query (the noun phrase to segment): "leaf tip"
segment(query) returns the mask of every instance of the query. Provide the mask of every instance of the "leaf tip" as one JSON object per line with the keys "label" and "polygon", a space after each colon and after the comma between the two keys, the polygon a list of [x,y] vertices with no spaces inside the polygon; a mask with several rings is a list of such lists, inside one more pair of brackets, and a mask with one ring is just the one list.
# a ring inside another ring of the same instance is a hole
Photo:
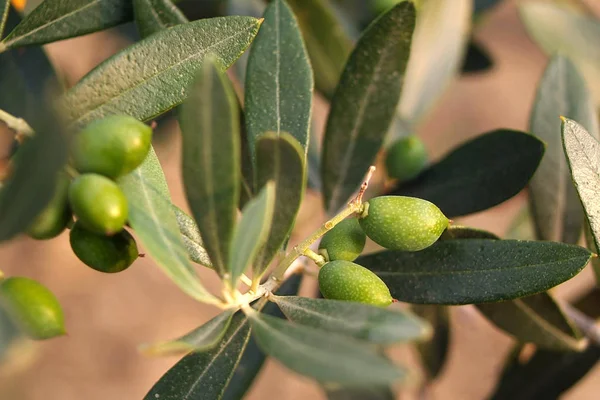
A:
{"label": "leaf tip", "polygon": [[559,117],[562,122],[565,123],[567,122],[567,118],[561,115],[560,117]]}
{"label": "leaf tip", "polygon": [[259,18],[257,24],[259,27],[261,26],[264,21],[264,18]]}

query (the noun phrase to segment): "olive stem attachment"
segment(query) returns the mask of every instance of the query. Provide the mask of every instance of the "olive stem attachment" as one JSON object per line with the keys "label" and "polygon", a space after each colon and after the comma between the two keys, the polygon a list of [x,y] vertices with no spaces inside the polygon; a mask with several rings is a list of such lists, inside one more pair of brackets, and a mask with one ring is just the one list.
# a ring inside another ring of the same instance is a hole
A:
{"label": "olive stem attachment", "polygon": [[16,131],[15,140],[21,144],[27,137],[31,137],[34,135],[34,131],[30,126],[24,119],[16,117],[12,115],[1,109],[0,110],[0,120],[4,121],[7,126],[12,130]]}
{"label": "olive stem attachment", "polygon": [[368,171],[359,191],[356,197],[352,199],[342,211],[327,221],[322,225],[306,239],[294,247],[279,263],[275,268],[267,281],[258,287],[256,291],[252,290],[244,295],[236,302],[227,304],[243,307],[251,302],[277,290],[288,277],[305,268],[302,264],[298,262],[298,258],[310,250],[310,246],[330,230],[348,217],[354,214],[361,214],[364,210],[364,206],[362,202],[362,198],[375,171],[375,166],[371,166]]}
{"label": "olive stem attachment", "polygon": [[308,248],[303,253],[304,256],[312,260],[317,266],[321,267],[327,262],[325,258],[321,255]]}

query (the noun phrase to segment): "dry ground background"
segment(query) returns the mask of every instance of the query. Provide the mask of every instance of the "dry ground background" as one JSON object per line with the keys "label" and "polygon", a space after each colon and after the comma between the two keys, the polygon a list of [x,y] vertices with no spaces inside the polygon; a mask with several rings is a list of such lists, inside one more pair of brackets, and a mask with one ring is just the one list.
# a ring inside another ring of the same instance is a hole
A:
{"label": "dry ground background", "polygon": [[[43,343],[21,347],[13,362],[0,369],[0,400],[70,400],[141,399],[152,385],[177,359],[173,358],[147,358],[137,352],[136,347],[141,343],[174,337],[188,331],[215,314],[215,310],[189,299],[164,277],[148,258],[139,260],[132,268],[118,275],[103,275],[83,266],[70,251],[67,234],[48,242],[35,242],[26,238],[20,238],[0,248],[0,267],[9,275],[17,274],[36,278],[54,290],[65,309],[69,336]],[[476,36],[491,53],[496,62],[493,72],[475,76],[464,77],[452,85],[420,132],[434,158],[438,158],[453,146],[482,132],[501,127],[525,130],[536,87],[547,59],[527,37],[518,19],[514,2],[507,1],[493,11],[479,27]],[[482,400],[490,391],[512,341],[480,317],[471,306],[452,308],[453,337],[448,365],[427,398],[443,400]],[[47,46],[51,57],[70,83],[74,82],[94,65],[127,43],[109,33],[100,33]],[[322,399],[321,391],[309,380],[298,376],[269,361],[247,398],[252,400],[265,399]],[[486,212],[464,218],[460,222],[489,230],[501,235],[505,233],[512,218],[525,202],[523,194]],[[155,144],[176,203],[184,206],[179,170],[180,144],[178,134],[172,134]],[[600,365],[566,395],[566,399],[597,399],[600,388]],[[593,277],[587,270],[575,280],[559,289],[560,294],[568,297],[581,288],[593,284]],[[319,198],[309,195],[301,213],[312,227],[319,222]],[[410,361],[414,356],[408,349],[399,348],[392,351],[394,358]],[[209,286],[217,283],[212,274],[202,271]],[[314,118],[321,118],[326,110],[317,105]],[[409,389],[403,398],[416,398],[415,392]],[[165,131],[177,129],[167,124],[158,128]],[[590,0],[590,4],[600,10],[599,0]]]}

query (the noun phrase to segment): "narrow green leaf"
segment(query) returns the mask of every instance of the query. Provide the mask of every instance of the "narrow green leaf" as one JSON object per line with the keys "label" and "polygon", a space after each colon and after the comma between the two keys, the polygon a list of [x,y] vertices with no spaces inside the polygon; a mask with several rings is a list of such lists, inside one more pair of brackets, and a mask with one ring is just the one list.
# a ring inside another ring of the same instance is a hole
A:
{"label": "narrow green leaf", "polygon": [[204,399],[220,399],[232,377],[250,337],[250,328],[247,317],[239,311],[233,317],[228,329],[217,347],[207,352],[190,354],[182,359],[161,378],[144,398],[146,400],[181,400]]}
{"label": "narrow green leaf", "polygon": [[362,388],[332,387],[325,387],[324,390],[328,400],[396,400],[396,395],[389,386],[372,386],[370,387]]}
{"label": "narrow green leaf", "polygon": [[242,213],[242,217],[236,228],[233,238],[230,245],[230,278],[232,287],[236,287],[238,279],[255,260],[259,250],[266,243],[273,218],[275,199],[275,185],[272,181],[266,184],[258,195],[247,203]]}
{"label": "narrow green leaf", "polygon": [[598,139],[589,134],[583,126],[576,122],[567,118],[563,118],[561,128],[564,149],[572,178],[580,198],[594,241],[595,247],[600,249],[600,209],[598,201],[598,193],[600,193],[600,160],[599,156],[600,152],[600,143]]}
{"label": "narrow green leaf", "polygon": [[3,41],[3,46],[10,48],[33,45],[39,45],[83,35],[105,29],[130,21],[133,17],[131,1],[119,0],[45,0],[27,15],[23,20]]}
{"label": "narrow green leaf", "polygon": [[202,285],[188,258],[187,252],[182,240],[171,201],[165,194],[166,181],[158,160],[152,149],[143,164],[131,173],[119,179],[119,185],[127,197],[129,208],[129,224],[135,231],[138,239],[144,246],[146,250],[166,275],[186,293],[197,300],[210,303],[217,301]]}
{"label": "narrow green leaf", "polygon": [[231,83],[212,58],[205,61],[194,87],[190,91],[190,97],[182,108],[180,119],[182,135],[183,180],[186,196],[195,220],[199,227],[208,254],[218,274],[222,277],[229,269],[229,247],[232,239],[237,216],[240,186],[240,141],[238,109]]}
{"label": "narrow green leaf", "polygon": [[444,231],[440,237],[440,240],[463,239],[499,239],[498,236],[490,232],[474,228],[462,226],[455,225],[451,225]]}
{"label": "narrow green leaf", "polygon": [[352,42],[334,12],[328,0],[287,0],[298,21],[314,72],[315,85],[317,89],[330,99],[334,92],[345,64],[352,49]]}
{"label": "narrow green leaf", "polygon": [[[240,400],[248,390],[256,377],[261,370],[267,356],[261,351],[253,337],[251,335],[238,366],[235,371],[223,396],[223,400]],[[277,295],[294,295],[298,293],[302,279],[302,274],[296,274],[287,279],[277,291]],[[273,303],[267,303],[262,310],[263,313],[275,316],[283,317],[283,315],[277,306]]]}
{"label": "narrow green leaf", "polygon": [[146,354],[156,356],[170,355],[194,352],[200,352],[209,350],[215,347],[221,340],[225,334],[236,310],[226,310],[202,325],[181,337],[170,341],[161,342],[141,347],[141,351]]}
{"label": "narrow green leaf", "polygon": [[212,263],[204,247],[204,243],[197,225],[193,219],[179,208],[173,205],[173,209],[185,247],[191,260],[206,267],[212,268]]}
{"label": "narrow green leaf", "polygon": [[580,200],[572,183],[563,148],[558,117],[564,116],[574,119],[584,126],[597,139],[600,134],[595,108],[583,79],[573,64],[563,56],[555,56],[551,60],[538,87],[537,95],[530,121],[530,131],[546,143],[546,151],[540,165],[529,184],[529,198],[538,239],[542,240],[561,241],[574,244],[578,242],[581,235],[584,219]]}
{"label": "narrow green leaf", "polygon": [[67,92],[64,98],[64,107],[74,125],[80,126],[104,116],[117,113],[130,115],[142,120],[148,120],[180,104],[187,96],[190,87],[208,54],[214,54],[224,68],[229,67],[249,45],[256,34],[261,21],[250,17],[220,17],[200,20],[161,31],[129,47],[100,64]]}
{"label": "narrow green leaf", "polygon": [[277,252],[281,249],[288,238],[292,229],[303,198],[306,185],[306,169],[305,162],[306,156],[304,150],[295,138],[284,131],[280,135],[270,132],[260,137],[256,145],[256,180],[259,188],[264,186],[268,182],[272,180],[275,184],[274,214],[266,244],[258,255],[254,267],[254,279],[259,279],[265,271]]}
{"label": "narrow green leaf", "polygon": [[253,312],[249,317],[254,337],[262,350],[290,369],[298,373],[315,379],[320,382],[327,382],[345,384],[356,386],[375,384],[388,384],[402,377],[405,373],[382,357],[373,352],[358,341],[328,332],[297,324],[259,313]]}
{"label": "narrow green leaf", "polygon": [[437,305],[414,305],[412,309],[414,313],[429,322],[433,329],[433,336],[429,341],[418,343],[417,348],[421,357],[422,362],[428,375],[429,379],[435,379],[441,372],[446,363],[448,357],[450,344],[450,312],[449,307]]}
{"label": "narrow green leaf", "polygon": [[187,18],[171,0],[133,0],[134,13],[136,24],[141,37],[146,37],[161,30],[169,28],[173,26],[188,22]]}
{"label": "narrow green leaf", "polygon": [[534,136],[517,131],[507,130],[496,130],[478,137],[463,144],[424,172],[415,180],[405,184],[401,184],[392,189],[388,194],[418,197],[434,202],[449,218],[473,213],[490,208],[514,196],[524,188],[536,170],[544,153],[544,144]]}
{"label": "narrow green leaf", "polygon": [[22,144],[13,158],[12,172],[0,187],[0,242],[8,240],[25,231],[49,202],[53,196],[59,171],[63,168],[67,161],[67,137],[59,120],[49,110],[39,109],[36,119],[29,122],[36,133]]}
{"label": "narrow green leaf", "polygon": [[393,297],[401,301],[420,304],[466,304],[492,302],[513,299],[545,291],[573,277],[583,269],[592,256],[587,249],[572,245],[550,242],[531,242],[510,240],[468,239],[441,241],[422,251],[414,252],[385,251],[361,257],[355,262],[370,269],[383,279],[389,287]]}
{"label": "narrow green leaf", "polygon": [[425,339],[431,334],[431,327],[408,312],[382,308],[353,302],[290,296],[272,296],[268,298],[276,303],[288,319],[299,324],[313,327],[322,330],[335,333],[376,344],[388,344]]}
{"label": "narrow green leaf", "polygon": [[0,0],[0,40],[4,35],[4,31],[8,16],[10,9],[11,9],[10,4],[11,4],[10,0]]}
{"label": "narrow green leaf", "polygon": [[279,135],[285,131],[294,136],[305,150],[308,144],[308,133],[311,113],[313,82],[312,71],[295,17],[287,4],[284,0],[274,0],[268,6],[264,15],[265,20],[250,51],[246,75],[245,96],[246,124],[252,157],[256,161],[256,144],[259,137],[267,131],[272,131]]}
{"label": "narrow green leaf", "polygon": [[404,75],[410,51],[411,39],[415,24],[416,10],[412,1],[404,0],[374,21],[362,35],[348,61],[333,97],[325,133],[321,163],[323,182],[323,191],[326,210],[330,213],[335,213],[359,187],[365,174],[375,158],[383,143],[386,134],[394,116],[404,81]]}
{"label": "narrow green leaf", "polygon": [[600,21],[592,16],[577,12],[572,8],[546,2],[525,2],[519,5],[519,14],[529,34],[540,47],[549,55],[560,53],[568,57],[573,61],[589,83],[589,87],[596,103],[600,102],[600,48],[594,44],[600,40]]}
{"label": "narrow green leaf", "polygon": [[551,295],[547,293],[540,293],[535,295],[510,301],[477,305],[478,310],[487,318],[497,326],[513,336],[520,342],[526,343],[530,342],[541,348],[566,351],[573,350],[582,350],[586,343],[581,340],[581,334],[565,315]]}
{"label": "narrow green leaf", "polygon": [[424,117],[460,70],[469,36],[473,4],[472,0],[456,0],[451,2],[445,1],[424,1],[420,7],[406,74],[406,80],[399,106],[399,111],[402,118],[414,124]]}

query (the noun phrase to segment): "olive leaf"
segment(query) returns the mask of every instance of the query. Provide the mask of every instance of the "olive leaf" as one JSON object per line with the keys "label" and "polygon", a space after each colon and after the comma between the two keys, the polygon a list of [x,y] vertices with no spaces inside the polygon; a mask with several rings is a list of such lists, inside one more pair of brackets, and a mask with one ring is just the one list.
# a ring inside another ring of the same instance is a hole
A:
{"label": "olive leaf", "polygon": [[322,330],[335,333],[376,344],[390,344],[427,338],[431,333],[431,327],[408,312],[388,309],[353,302],[322,299],[315,299],[293,296],[270,296],[269,300],[275,302],[290,321]]}
{"label": "olive leaf", "polygon": [[420,6],[408,64],[405,75],[405,82],[398,108],[401,117],[412,124],[417,123],[431,108],[454,77],[459,72],[468,41],[472,16],[472,0],[456,0],[451,2],[424,2]]}
{"label": "olive leaf", "polygon": [[419,304],[466,304],[502,301],[539,293],[570,279],[585,267],[592,255],[588,250],[577,246],[552,242],[533,242],[509,240],[466,239],[440,241],[428,248],[418,252],[385,251],[360,257],[355,262],[375,272],[388,286],[393,297],[401,301]]}
{"label": "olive leaf", "polygon": [[51,110],[42,108],[38,110],[37,117],[29,122],[35,133],[32,137],[27,139],[20,147],[12,162],[12,171],[0,188],[0,242],[6,241],[27,230],[35,219],[51,200],[54,194],[59,173],[67,162],[68,152],[67,137],[61,123]]}
{"label": "olive leaf", "polygon": [[187,18],[171,0],[133,0],[134,15],[137,26],[141,37],[146,37],[156,32],[180,24],[188,22]]}
{"label": "olive leaf", "polygon": [[190,97],[182,107],[180,123],[183,138],[182,147],[182,168],[185,193],[194,218],[200,229],[206,250],[217,273],[222,277],[230,269],[229,259],[230,247],[236,222],[240,188],[240,141],[238,107],[232,86],[216,60],[211,57],[204,62],[197,80],[190,90]]}
{"label": "olive leaf", "polygon": [[519,341],[524,343],[529,342],[533,343],[540,348],[563,351],[582,350],[586,343],[581,340],[581,334],[566,316],[560,307],[549,293],[540,293],[535,295],[517,299],[511,301],[476,305],[480,312],[497,326],[512,335]]}
{"label": "olive leaf", "polygon": [[428,200],[435,204],[450,218],[468,214],[487,209],[512,197],[522,190],[536,170],[544,153],[544,143],[534,136],[521,132],[503,129],[489,132],[467,142],[450,152],[446,157],[423,172],[417,179],[404,184],[400,183],[389,191],[389,194],[417,197]]}
{"label": "olive leaf", "polygon": [[225,334],[236,310],[225,310],[207,322],[181,337],[174,340],[141,346],[141,351],[146,354],[151,355],[169,355],[193,352],[200,352],[212,349],[219,343]]}
{"label": "olive leaf", "polygon": [[529,184],[529,199],[538,239],[542,240],[561,241],[568,243],[577,243],[581,235],[584,219],[580,200],[572,183],[563,148],[559,120],[559,116],[565,116],[577,121],[581,124],[597,139],[600,135],[596,111],[585,82],[571,61],[563,56],[559,55],[552,58],[540,82],[530,122],[530,131],[546,143],[546,153]]}
{"label": "olive leaf", "polygon": [[276,196],[275,182],[268,182],[262,189],[257,196],[246,204],[243,210],[241,219],[237,226],[230,245],[230,279],[232,287],[236,287],[237,280],[251,264],[255,262],[257,253],[260,249],[267,242],[270,227],[272,223]]}
{"label": "olive leaf", "polygon": [[327,0],[287,0],[297,18],[313,69],[316,88],[327,97],[331,99],[352,48],[352,42],[337,17],[332,7]]}
{"label": "olive leaf", "polygon": [[600,40],[600,21],[591,15],[578,12],[569,7],[540,1],[528,2],[519,4],[519,15],[524,24],[527,31],[536,43],[549,55],[562,54],[572,60],[589,83],[589,87],[596,104],[600,101],[600,48],[594,44]]}
{"label": "olive leaf", "polygon": [[568,118],[562,118],[562,123],[561,127],[564,150],[566,155],[572,178],[580,198],[594,240],[595,248],[598,249],[600,242],[600,210],[598,207],[598,193],[600,193],[600,158],[598,157],[600,150],[600,143],[597,138],[588,133],[585,128],[578,123]]}
{"label": "olive leaf", "polygon": [[80,127],[93,120],[112,114],[120,113],[133,116],[141,120],[148,120],[169,110],[182,102],[189,94],[188,90],[191,86],[207,55],[212,54],[217,58],[222,69],[229,67],[249,45],[258,31],[261,21],[254,18],[235,16],[204,19],[176,26],[159,32],[127,48],[106,60],[89,73],[65,94],[63,101],[63,107],[74,127]]}
{"label": "olive leaf", "polygon": [[135,231],[138,239],[167,276],[186,293],[197,300],[210,303],[217,301],[203,286],[191,264],[182,238],[169,196],[165,178],[154,150],[152,148],[144,163],[131,173],[119,179],[118,183],[127,198],[129,207],[129,224]]}
{"label": "olive leaf", "polygon": [[336,334],[286,321],[282,319],[251,311],[248,315],[252,328],[253,336],[262,350],[295,372],[315,379],[321,382],[348,384],[359,386],[373,384],[387,384],[402,378],[405,373],[386,359],[373,352],[361,342]]}
{"label": "olive leaf", "polygon": [[267,131],[272,131],[279,135],[283,132],[289,132],[300,144],[306,153],[311,112],[313,83],[312,71],[295,17],[287,4],[284,0],[274,0],[268,6],[264,15],[264,21],[250,51],[246,73],[245,96],[246,126],[252,159],[256,162],[256,145],[259,137]]}
{"label": "olive leaf", "polygon": [[3,37],[6,24],[11,7],[11,5],[10,0],[0,0],[0,39]]}
{"label": "olive leaf", "polygon": [[404,0],[379,17],[368,27],[359,40],[346,65],[333,97],[324,137],[321,164],[325,209],[331,214],[339,210],[359,187],[366,172],[375,159],[394,116],[404,81],[404,75],[410,51],[412,33],[414,29],[416,14],[415,6],[412,1]]}
{"label": "olive leaf", "polygon": [[429,341],[417,343],[416,347],[420,355],[424,367],[427,373],[429,379],[435,379],[441,372],[447,361],[449,352],[451,331],[450,328],[450,310],[448,306],[436,305],[413,305],[411,309],[417,315],[429,323],[433,329],[433,335]]}
{"label": "olive leaf", "polygon": [[146,400],[176,400],[205,398],[210,399],[220,399],[224,392],[239,362],[250,337],[250,328],[247,317],[241,312],[237,312],[233,317],[224,335],[217,346],[210,351],[190,354],[183,358],[158,381],[144,398]]}
{"label": "olive leaf", "polygon": [[131,1],[121,0],[45,0],[28,14],[18,26],[13,29],[3,41],[0,47],[4,49],[24,46],[39,45],[87,34],[112,27],[132,20],[133,15]]}
{"label": "olive leaf", "polygon": [[271,181],[275,182],[275,205],[273,218],[268,235],[268,240],[257,256],[253,271],[254,279],[260,279],[270,263],[289,237],[302,202],[306,185],[306,169],[305,162],[306,156],[304,150],[296,139],[285,131],[279,135],[269,132],[260,137],[256,145],[257,158],[256,163],[256,181],[259,188]]}

